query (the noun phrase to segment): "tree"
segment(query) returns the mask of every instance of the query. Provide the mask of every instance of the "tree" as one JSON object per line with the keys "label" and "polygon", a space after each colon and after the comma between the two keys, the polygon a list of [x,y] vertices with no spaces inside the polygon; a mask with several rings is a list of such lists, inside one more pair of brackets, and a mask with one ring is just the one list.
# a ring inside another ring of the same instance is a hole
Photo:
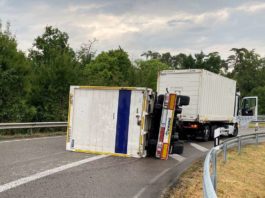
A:
{"label": "tree", "polygon": [[170,53],[171,52],[167,52],[165,53],[164,53],[161,55],[161,59],[160,59],[162,63],[164,63],[171,67],[173,67],[172,57]]}
{"label": "tree", "polygon": [[195,62],[194,67],[198,69],[204,69],[206,67],[206,63],[205,61],[206,55],[201,51],[200,53],[193,55],[195,56],[194,60]]}
{"label": "tree", "polygon": [[146,52],[145,51],[142,55],[141,53],[141,56],[145,56],[146,58],[146,60],[151,59],[161,59],[161,54],[158,52],[153,52],[150,50]]}
{"label": "tree", "polygon": [[264,115],[265,113],[265,86],[259,86],[254,88],[253,88],[251,92],[250,91],[249,95],[254,96],[258,96],[258,115]]}
{"label": "tree", "polygon": [[134,84],[134,79],[133,77],[134,69],[129,59],[128,54],[122,49],[120,48],[115,50],[111,50],[107,52],[103,52],[98,55],[90,64],[86,65],[85,72],[86,77],[87,81],[86,84],[92,85],[109,86],[130,86]]}
{"label": "tree", "polygon": [[59,29],[47,26],[44,33],[36,38],[33,47],[30,51],[29,56],[32,62],[32,67],[34,74],[32,77],[32,85],[33,83],[31,98],[31,102],[37,109],[37,114],[35,118],[36,121],[53,121],[58,120],[65,121],[67,118],[68,100],[69,86],[79,84],[82,79],[81,71],[74,52],[68,43],[68,34],[59,30]]}
{"label": "tree", "polygon": [[9,24],[4,32],[0,31],[0,122],[18,122],[31,120],[35,113],[35,109],[28,104],[28,95],[30,91],[31,87],[29,80],[30,70],[30,65],[28,60],[25,56],[25,54],[17,49],[17,42],[14,37],[11,33],[9,29]]}
{"label": "tree", "polygon": [[182,53],[179,54],[174,56],[172,56],[172,68],[175,69],[183,69],[184,67],[184,61],[186,60],[187,56],[186,54]]}
{"label": "tree", "polygon": [[205,62],[204,69],[208,70],[209,71],[219,74],[225,74],[227,72],[228,68],[228,66],[225,60],[222,59],[218,52],[212,52],[205,56]]}
{"label": "tree", "polygon": [[86,66],[85,65],[89,64],[94,56],[95,56],[95,51],[93,51],[93,47],[94,43],[98,40],[94,39],[93,40],[89,40],[88,43],[82,44],[80,50],[77,51],[77,59],[79,62],[82,68]]}
{"label": "tree", "polygon": [[183,61],[182,69],[195,69],[196,68],[196,64],[195,60],[191,54],[187,56],[186,56]]}
{"label": "tree", "polygon": [[141,60],[136,62],[137,70],[137,86],[153,88],[151,89],[156,90],[157,80],[157,76],[158,72],[162,70],[169,69],[169,65],[165,64],[158,60],[154,59],[150,60],[144,61]]}
{"label": "tree", "polygon": [[250,51],[244,48],[236,49],[238,48],[232,48],[231,51],[233,51],[235,54],[228,57],[227,62],[229,66],[233,69],[231,73],[227,75],[237,80],[238,86],[239,89],[243,97],[244,96],[245,96],[251,92],[253,88],[257,87],[262,85],[262,76],[265,74],[261,71],[264,71],[264,60],[260,58],[261,57],[257,54],[256,54],[254,50],[250,50]]}

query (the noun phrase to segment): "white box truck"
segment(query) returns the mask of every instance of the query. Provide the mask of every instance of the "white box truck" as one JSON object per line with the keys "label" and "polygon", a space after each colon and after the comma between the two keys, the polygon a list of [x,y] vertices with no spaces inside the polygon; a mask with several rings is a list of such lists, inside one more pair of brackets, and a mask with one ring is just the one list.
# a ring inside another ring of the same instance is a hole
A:
{"label": "white box truck", "polygon": [[239,106],[239,96],[236,92],[236,81],[214,73],[201,69],[189,69],[187,70],[166,70],[162,71],[158,74],[157,91],[159,95],[167,91],[174,93],[186,95],[190,97],[190,105],[182,108],[182,114],[179,119],[180,121],[179,126],[180,136],[184,137],[188,135],[191,136],[195,136],[206,141],[211,138],[213,138],[213,134],[215,129],[220,127],[230,135],[235,136],[238,134],[238,115],[250,117],[257,116],[257,97],[245,97],[242,102],[243,106],[242,110],[238,112]]}
{"label": "white box truck", "polygon": [[149,113],[150,104],[150,99],[149,95],[152,93],[152,89],[142,88],[110,87],[87,86],[70,86],[69,113],[66,149],[72,151],[85,152],[99,154],[108,154],[122,156],[142,157],[146,156],[145,141],[147,130],[145,124],[149,124],[145,120]]}

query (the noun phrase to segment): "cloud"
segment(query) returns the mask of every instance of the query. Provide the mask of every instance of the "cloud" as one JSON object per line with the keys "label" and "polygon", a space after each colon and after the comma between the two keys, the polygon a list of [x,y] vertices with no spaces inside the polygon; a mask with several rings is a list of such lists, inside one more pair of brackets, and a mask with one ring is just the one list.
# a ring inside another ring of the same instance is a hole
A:
{"label": "cloud", "polygon": [[263,46],[265,42],[264,34],[265,30],[263,23],[265,19],[262,12],[265,8],[265,3],[260,1],[253,2],[245,0],[239,1],[234,0],[228,1],[219,1],[203,0],[199,2],[191,1],[183,1],[159,0],[155,1],[147,0],[140,1],[118,0],[95,0],[85,1],[77,0],[73,2],[69,0],[48,1],[31,0],[23,2],[16,0],[0,0],[0,19],[11,22],[11,28],[14,32],[18,41],[19,47],[25,51],[32,46],[34,40],[37,36],[42,34],[46,25],[52,25],[69,34],[71,46],[75,49],[79,48],[81,44],[86,42],[94,38],[98,40],[95,47],[98,51],[116,48],[120,45],[133,57],[138,58],[142,52],[149,50],[164,52],[168,50],[174,53],[184,52],[189,53],[212,50],[219,51],[226,57],[231,47],[243,46],[248,48],[256,48],[258,52],[265,53]]}
{"label": "cloud", "polygon": [[260,12],[265,10],[265,3],[259,2],[255,2],[253,3],[247,3],[242,5],[237,8],[237,10],[246,12],[253,13]]}

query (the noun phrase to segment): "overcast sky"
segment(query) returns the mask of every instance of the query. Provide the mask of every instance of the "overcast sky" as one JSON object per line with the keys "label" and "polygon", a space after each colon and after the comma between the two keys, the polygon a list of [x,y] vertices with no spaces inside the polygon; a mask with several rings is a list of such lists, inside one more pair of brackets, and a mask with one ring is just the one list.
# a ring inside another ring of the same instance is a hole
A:
{"label": "overcast sky", "polygon": [[36,37],[44,32],[44,26],[51,25],[69,34],[71,47],[78,49],[82,43],[85,43],[94,38],[98,40],[94,48],[98,53],[103,50],[116,49],[119,45],[127,51],[132,59],[137,59],[145,51],[149,50],[163,52],[169,52],[176,54],[181,52],[193,54],[202,50],[206,52],[219,51],[224,58],[232,52],[228,51],[233,47],[245,47],[249,49],[254,49],[263,56],[265,55],[265,1],[227,0],[181,0],[163,0],[159,1],[153,0],[75,0],[48,0],[44,1],[34,0],[0,0],[0,18],[4,24],[8,20],[11,24],[11,30],[16,36],[19,48],[26,52],[31,47],[33,42]]}

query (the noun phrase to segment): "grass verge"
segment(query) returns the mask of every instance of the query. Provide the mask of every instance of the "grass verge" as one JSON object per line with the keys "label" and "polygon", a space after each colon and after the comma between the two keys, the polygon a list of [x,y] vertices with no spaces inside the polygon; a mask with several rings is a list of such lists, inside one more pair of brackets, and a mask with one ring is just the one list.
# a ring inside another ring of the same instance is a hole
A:
{"label": "grass verge", "polygon": [[[240,155],[238,155],[237,150],[229,150],[228,155],[228,159],[227,163],[223,163],[222,153],[220,153],[218,157],[217,174],[217,193],[218,197],[228,197],[232,198],[237,197],[265,197],[265,144],[259,144],[258,146],[252,145],[244,146]],[[195,163],[182,174],[180,178],[176,184],[170,191],[167,197],[174,198],[192,198],[203,197],[202,179],[203,173],[203,159]]]}
{"label": "grass verge", "polygon": [[203,197],[202,190],[202,185],[203,165],[203,161],[202,159],[197,161],[182,174],[175,185],[171,187],[171,188],[168,193],[165,194],[164,198],[188,198],[199,197]]}
{"label": "grass verge", "polygon": [[[248,126],[248,128],[255,128],[256,127],[256,123],[254,122],[250,122]],[[265,128],[265,122],[259,122],[258,125],[259,128]]]}

